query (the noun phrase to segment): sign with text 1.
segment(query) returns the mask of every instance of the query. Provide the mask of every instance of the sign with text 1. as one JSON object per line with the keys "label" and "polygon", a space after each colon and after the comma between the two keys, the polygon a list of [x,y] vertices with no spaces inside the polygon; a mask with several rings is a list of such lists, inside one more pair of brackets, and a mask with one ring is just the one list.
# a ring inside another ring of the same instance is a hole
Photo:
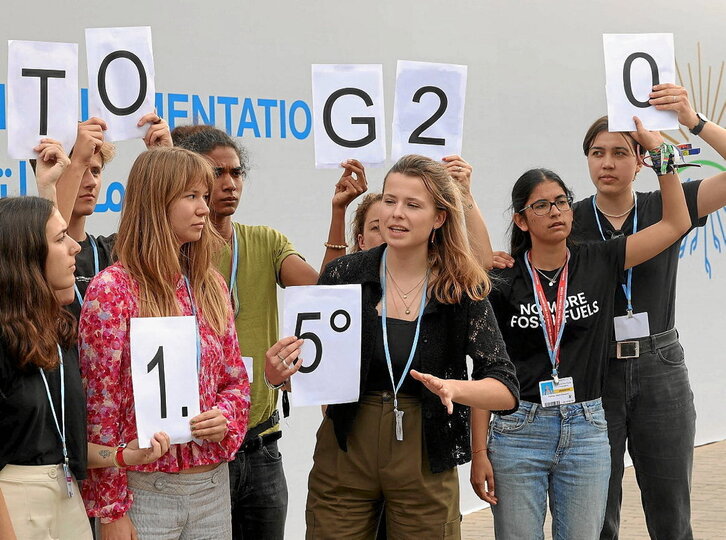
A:
{"label": "sign with text 1.", "polygon": [[635,131],[635,125],[631,117],[638,116],[647,130],[669,130],[678,128],[677,114],[673,111],[659,111],[649,103],[649,94],[655,84],[675,83],[675,67],[673,34],[603,34],[603,43],[605,59],[607,105],[609,125],[609,131]]}
{"label": "sign with text 1.", "polygon": [[140,447],[149,447],[149,442],[155,432],[164,431],[170,436],[172,445],[192,441],[189,420],[200,413],[199,389],[197,370],[197,334],[194,316],[173,317],[154,317],[132,318],[130,322],[130,344],[131,366],[137,430]]}
{"label": "sign with text 1.", "polygon": [[361,286],[357,284],[330,286],[299,286],[286,288],[284,294],[283,335],[305,339],[300,356],[304,365],[292,377],[291,382],[293,390],[290,395],[293,406],[305,406],[353,402],[358,401],[360,390],[361,340]]}
{"label": "sign with text 1.", "polygon": [[357,159],[366,165],[382,164],[385,160],[385,139],[382,65],[340,65],[312,64],[312,84],[314,119],[314,139],[316,168],[338,167],[342,161],[351,158]]}
{"label": "sign with text 1.", "polygon": [[66,152],[70,152],[75,141],[78,118],[78,45],[74,43],[59,43],[9,40],[8,45],[8,156],[15,159],[37,158],[37,154],[32,150],[44,138],[51,138],[60,141]]}
{"label": "sign with text 1.", "polygon": [[398,61],[393,119],[392,140],[392,159],[397,160],[405,154],[419,154],[438,160],[448,155],[461,154],[467,74],[467,66],[459,65],[404,61]]}
{"label": "sign with text 1.", "polygon": [[154,111],[155,86],[154,79],[155,75],[150,27],[130,27],[128,28],[99,28],[85,29],[86,40],[88,71],[89,103],[89,114],[104,119],[109,127],[104,136],[109,142],[144,137],[149,125],[138,127],[137,123],[143,115]]}

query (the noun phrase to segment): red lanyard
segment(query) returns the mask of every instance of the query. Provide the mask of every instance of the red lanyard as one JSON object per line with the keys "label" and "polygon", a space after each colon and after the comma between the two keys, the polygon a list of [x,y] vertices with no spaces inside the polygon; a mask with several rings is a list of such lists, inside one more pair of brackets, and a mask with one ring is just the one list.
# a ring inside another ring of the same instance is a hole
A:
{"label": "red lanyard", "polygon": [[554,318],[538,275],[532,269],[530,252],[528,251],[525,257],[525,261],[533,283],[535,298],[539,313],[541,326],[544,334],[549,356],[553,367],[552,374],[557,384],[558,375],[560,344],[565,324],[565,301],[567,292],[568,276],[569,251],[558,285]]}

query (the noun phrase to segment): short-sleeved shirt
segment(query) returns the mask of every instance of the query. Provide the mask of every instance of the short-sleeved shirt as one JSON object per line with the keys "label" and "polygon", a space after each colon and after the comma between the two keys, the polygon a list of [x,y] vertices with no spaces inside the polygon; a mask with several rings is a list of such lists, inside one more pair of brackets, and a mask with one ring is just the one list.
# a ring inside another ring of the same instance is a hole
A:
{"label": "short-sleeved shirt", "polygon": [[[680,254],[680,241],[675,243],[658,255],[634,268],[632,276],[632,302],[635,313],[647,312],[651,334],[659,334],[675,327],[675,304],[677,271]],[[580,242],[603,241],[596,220],[591,197],[574,203],[573,237]],[[637,192],[638,231],[662,220],[662,196],[660,191],[645,193]],[[691,221],[689,232],[694,228],[705,225],[707,217],[699,218],[697,198],[701,180],[682,183]],[[622,287],[618,287],[615,294],[615,316],[627,314],[627,303]],[[598,209],[598,215],[606,239],[611,238],[616,232],[606,217]],[[633,233],[634,212],[630,212],[620,231],[626,236]]]}
{"label": "short-sleeved shirt", "polygon": [[[50,465],[63,463],[62,446],[39,368],[31,365],[19,370],[16,360],[8,356],[4,344],[0,343],[0,434],[0,471],[6,464],[21,465]],[[86,408],[85,395],[81,382],[77,350],[75,346],[63,353],[66,402],[65,407],[67,444],[70,466],[75,477],[80,480],[86,478],[87,447],[86,440]],[[62,427],[60,388],[60,368],[45,371],[46,378],[58,419],[58,425]]]}
{"label": "short-sleeved shirt", "polygon": [[[76,256],[75,284],[82,297],[85,297],[85,293],[88,286],[97,273],[95,269],[94,252],[89,235],[87,234],[86,239],[79,243],[81,250]],[[98,273],[113,263],[112,252],[118,234],[114,233],[108,237],[102,236],[93,236],[97,247],[98,261]],[[74,295],[74,301],[65,308],[71,312],[78,322],[80,316],[81,306]]]}
{"label": "short-sleeved shirt", "polygon": [[[281,233],[267,226],[251,226],[233,222],[234,233],[237,237],[239,247],[235,304],[239,306],[235,322],[241,354],[253,358],[253,381],[251,387],[251,407],[249,415],[249,430],[268,419],[277,408],[278,391],[269,390],[264,381],[265,352],[278,340],[277,284],[281,285],[280,272],[283,261],[290,255],[298,255],[290,241]],[[229,286],[232,264],[232,247],[228,244],[221,253],[217,264],[217,268]]]}
{"label": "short-sleeved shirt", "polygon": [[[565,314],[566,321],[561,343],[559,377],[573,377],[576,402],[590,401],[601,396],[605,377],[608,346],[612,328],[615,291],[622,281],[625,256],[625,237],[610,241],[571,246]],[[522,400],[540,403],[539,382],[552,379],[552,369],[535,300],[532,280],[522,256],[517,256],[513,267],[492,271],[494,287],[489,296],[510,357],[515,366],[520,384],[520,396]],[[555,303],[560,275],[551,287],[545,279],[541,280],[547,299],[552,307]]]}

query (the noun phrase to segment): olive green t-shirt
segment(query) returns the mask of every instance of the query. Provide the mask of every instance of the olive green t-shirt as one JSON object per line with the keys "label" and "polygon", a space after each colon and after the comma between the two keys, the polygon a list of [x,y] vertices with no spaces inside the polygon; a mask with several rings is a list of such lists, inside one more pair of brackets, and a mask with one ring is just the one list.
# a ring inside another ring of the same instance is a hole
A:
{"label": "olive green t-shirt", "polygon": [[[277,284],[282,285],[280,279],[280,269],[285,258],[294,254],[299,256],[288,239],[278,231],[265,226],[250,226],[233,222],[234,232],[238,240],[238,260],[236,294],[233,300],[233,306],[239,306],[235,321],[240,349],[243,356],[253,358],[253,382],[251,386],[251,406],[249,417],[248,430],[268,419],[277,407],[278,392],[269,389],[264,380],[265,353],[278,339]],[[217,267],[229,287],[232,268],[232,245],[227,245],[219,255]]]}

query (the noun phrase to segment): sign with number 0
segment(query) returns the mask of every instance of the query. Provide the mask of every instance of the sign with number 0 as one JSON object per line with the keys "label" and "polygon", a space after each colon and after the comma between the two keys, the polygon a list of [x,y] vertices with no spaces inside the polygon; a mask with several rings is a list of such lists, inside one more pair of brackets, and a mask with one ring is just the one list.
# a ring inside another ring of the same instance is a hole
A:
{"label": "sign with number 0", "polygon": [[130,322],[130,341],[131,367],[139,447],[149,447],[154,432],[163,431],[170,436],[172,445],[192,441],[189,420],[200,413],[197,367],[197,336],[195,318],[191,316],[157,317],[132,318]]}
{"label": "sign with number 0", "polygon": [[313,64],[312,69],[312,91],[313,95],[315,159],[317,168],[329,168],[338,167],[342,161],[351,158],[359,159],[365,165],[382,164],[385,160],[385,137],[382,66],[378,64],[374,65],[341,65]]}
{"label": "sign with number 0", "polygon": [[653,131],[678,129],[677,115],[676,111],[659,111],[647,101],[654,85],[675,82],[675,67],[673,34],[603,34],[603,42],[605,61],[607,105],[610,132],[635,131],[635,125],[631,117],[638,116],[646,129]]}
{"label": "sign with number 0", "polygon": [[467,81],[467,66],[459,65],[404,61],[398,61],[392,135],[392,159],[396,160],[406,154],[419,154],[438,160],[446,156],[461,153],[466,85]]}
{"label": "sign with number 0", "polygon": [[295,406],[305,406],[355,402],[359,399],[361,352],[361,285],[339,285],[335,286],[303,286],[286,288],[284,295],[283,334],[289,336],[295,335],[305,340],[301,353],[303,365],[292,377],[291,403]]}

